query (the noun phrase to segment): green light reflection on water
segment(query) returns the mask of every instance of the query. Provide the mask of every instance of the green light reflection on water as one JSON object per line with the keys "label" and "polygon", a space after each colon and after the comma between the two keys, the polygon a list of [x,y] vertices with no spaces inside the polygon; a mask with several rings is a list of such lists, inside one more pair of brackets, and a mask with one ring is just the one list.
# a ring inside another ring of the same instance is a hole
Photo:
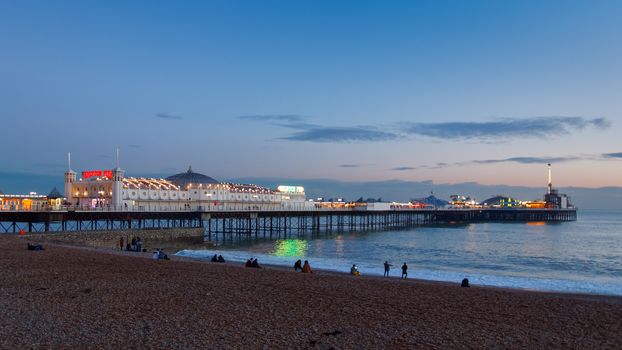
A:
{"label": "green light reflection on water", "polygon": [[276,242],[275,247],[274,255],[281,257],[302,257],[306,256],[307,246],[307,241],[303,240],[295,239],[289,239],[285,240],[280,240]]}

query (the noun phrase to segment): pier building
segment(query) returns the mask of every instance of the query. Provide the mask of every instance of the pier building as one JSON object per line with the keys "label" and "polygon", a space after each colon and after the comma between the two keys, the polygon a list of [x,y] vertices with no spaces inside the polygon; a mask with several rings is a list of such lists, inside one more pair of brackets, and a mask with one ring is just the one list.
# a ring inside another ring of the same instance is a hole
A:
{"label": "pier building", "polygon": [[28,211],[33,210],[33,211],[45,209],[47,204],[47,197],[44,195],[39,195],[34,192],[26,195],[18,194],[5,194],[0,191],[0,210],[5,211]]}
{"label": "pier building", "polygon": [[85,208],[101,208],[115,210],[176,211],[196,210],[200,211],[211,210],[300,210],[313,208],[313,203],[307,202],[303,186],[278,186],[275,190],[252,184],[222,183],[206,175],[194,172],[190,166],[187,171],[164,178],[125,177],[123,170],[117,167],[113,170],[96,170],[82,171],[80,179],[70,168],[65,174],[65,196],[70,205]]}

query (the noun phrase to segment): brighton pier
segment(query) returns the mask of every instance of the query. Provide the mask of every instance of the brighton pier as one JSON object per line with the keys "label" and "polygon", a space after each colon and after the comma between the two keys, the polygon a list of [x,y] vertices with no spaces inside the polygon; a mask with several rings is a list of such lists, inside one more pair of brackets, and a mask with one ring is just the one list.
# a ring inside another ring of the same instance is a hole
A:
{"label": "brighton pier", "polygon": [[48,196],[32,195],[0,195],[0,233],[60,232],[204,227],[206,239],[237,236],[278,237],[310,233],[397,229],[423,225],[462,224],[482,222],[552,222],[573,221],[577,219],[577,211],[570,203],[569,198],[553,189],[549,164],[549,181],[544,200],[520,203],[510,197],[494,197],[497,202],[480,204],[454,200],[449,206],[440,207],[416,202],[403,203],[329,202],[307,200],[302,186],[279,186],[275,189],[249,184],[222,183],[208,176],[189,170],[163,179],[126,177],[118,166],[113,170],[96,170],[82,171],[80,179],[70,167],[64,174],[64,195],[55,189]]}

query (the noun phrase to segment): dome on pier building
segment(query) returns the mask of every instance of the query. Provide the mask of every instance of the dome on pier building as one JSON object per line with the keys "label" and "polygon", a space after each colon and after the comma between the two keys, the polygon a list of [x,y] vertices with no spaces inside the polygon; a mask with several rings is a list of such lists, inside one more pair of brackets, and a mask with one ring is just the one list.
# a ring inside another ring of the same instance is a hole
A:
{"label": "dome on pier building", "polygon": [[55,186],[47,196],[48,199],[54,199],[63,198],[65,197],[61,194],[60,193],[56,187]]}
{"label": "dome on pier building", "polygon": [[218,184],[219,182],[211,177],[198,173],[192,171],[191,165],[186,172],[180,173],[168,177],[165,179],[184,189],[190,184],[196,185],[203,184]]}

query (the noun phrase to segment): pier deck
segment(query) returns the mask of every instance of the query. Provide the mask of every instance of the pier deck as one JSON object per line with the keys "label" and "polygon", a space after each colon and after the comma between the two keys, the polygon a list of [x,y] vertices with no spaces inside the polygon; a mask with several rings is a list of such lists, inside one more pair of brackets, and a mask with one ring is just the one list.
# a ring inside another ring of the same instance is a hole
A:
{"label": "pier deck", "polygon": [[204,227],[206,237],[211,240],[213,235],[224,237],[228,235],[261,235],[265,237],[290,233],[319,232],[338,232],[358,230],[380,230],[428,225],[449,224],[462,224],[482,222],[554,222],[575,221],[577,217],[577,209],[444,209],[368,211],[346,210],[274,211],[189,211],[167,212],[135,211],[0,211],[0,233],[19,232],[49,232],[115,230],[184,227]]}

